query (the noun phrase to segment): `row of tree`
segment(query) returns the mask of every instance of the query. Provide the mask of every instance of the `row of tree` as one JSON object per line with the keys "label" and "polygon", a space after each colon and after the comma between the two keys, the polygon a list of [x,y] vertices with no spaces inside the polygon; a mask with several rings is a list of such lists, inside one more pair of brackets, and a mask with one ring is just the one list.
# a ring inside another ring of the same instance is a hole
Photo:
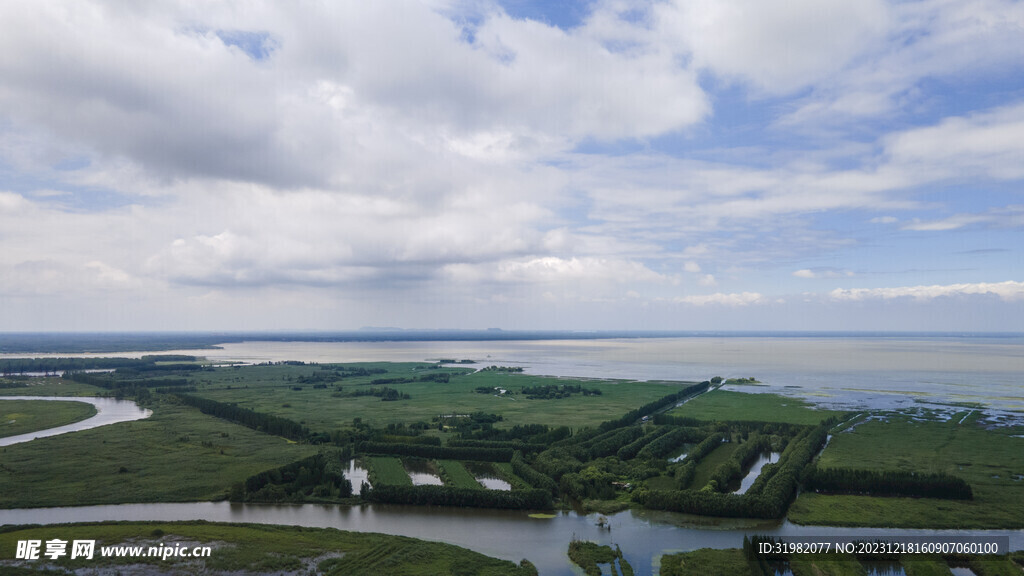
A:
{"label": "row of tree", "polygon": [[770,448],[770,438],[755,433],[753,438],[739,445],[733,452],[729,459],[719,465],[712,473],[709,479],[709,484],[714,483],[712,488],[725,493],[733,481],[740,480],[745,469],[763,452]]}
{"label": "row of tree", "polygon": [[96,358],[9,358],[0,360],[0,374],[16,374],[28,372],[54,372],[84,370],[129,368],[127,367],[142,368],[156,366],[158,362],[192,362],[196,360],[195,356],[177,355],[150,355],[137,359],[116,357]]}
{"label": "row of tree", "polygon": [[515,450],[519,450],[525,453],[534,453],[539,452],[547,448],[546,444],[524,442],[520,439],[506,440],[481,440],[457,438],[448,439],[447,445],[451,447],[495,448],[509,448]]}
{"label": "row of tree", "polygon": [[370,502],[416,505],[427,505],[529,510],[549,509],[553,506],[550,492],[538,489],[505,491],[455,488],[446,486],[415,486],[381,485],[371,487],[365,483],[361,489],[361,497]]}
{"label": "row of tree", "polygon": [[884,471],[846,468],[820,468],[811,465],[804,473],[803,482],[806,489],[820,492],[918,497],[948,499],[969,500],[973,498],[972,487],[961,478],[943,473],[920,474],[913,472],[888,470]]}
{"label": "row of tree", "polygon": [[528,464],[525,459],[522,452],[517,450],[515,451],[511,460],[511,466],[514,473],[535,488],[545,490],[553,495],[558,493],[558,484],[548,476],[538,471]]}
{"label": "row of tree", "polygon": [[410,399],[412,397],[407,393],[400,392],[397,390],[386,386],[381,388],[366,388],[340,389],[331,395],[335,397],[359,397],[372,396],[381,398],[382,401],[393,401]]}
{"label": "row of tree", "polygon": [[365,441],[358,444],[359,453],[387,455],[412,456],[433,459],[470,460],[494,462],[509,462],[512,458],[514,451],[510,448],[456,447],[448,447],[402,443],[392,443]]}
{"label": "row of tree", "polygon": [[[633,499],[648,508],[666,510],[701,515],[725,517],[774,518],[782,517],[796,494],[801,472],[812,460],[825,443],[828,431],[835,423],[835,419],[829,419],[817,427],[801,432],[787,447],[780,458],[780,463],[771,469],[770,479],[755,484],[745,494],[721,493],[716,486],[710,483],[699,490],[638,490],[633,493]],[[704,442],[721,442],[712,435]]]}
{"label": "row of tree", "polygon": [[673,394],[668,395],[658,400],[649,403],[627,413],[619,419],[602,423],[598,428],[602,431],[607,431],[616,428],[628,426],[635,423],[645,416],[649,416],[661,410],[669,407],[689,397],[706,391],[712,385],[708,380],[697,384],[689,386]]}
{"label": "row of tree", "polygon": [[234,422],[259,431],[297,441],[307,440],[311,433],[306,427],[296,422],[282,417],[261,413],[232,404],[220,402],[188,394],[174,394],[176,398],[183,403],[197,408],[203,413]]}
{"label": "row of tree", "polygon": [[673,429],[669,427],[655,427],[638,439],[618,449],[615,456],[621,460],[629,460],[635,458],[642,449],[652,442],[672,431]]}

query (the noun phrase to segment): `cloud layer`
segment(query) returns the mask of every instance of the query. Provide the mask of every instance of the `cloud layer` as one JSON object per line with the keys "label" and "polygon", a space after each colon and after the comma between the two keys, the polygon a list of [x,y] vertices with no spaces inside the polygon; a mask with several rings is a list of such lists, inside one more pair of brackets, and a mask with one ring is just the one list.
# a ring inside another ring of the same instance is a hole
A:
{"label": "cloud layer", "polygon": [[1007,310],[977,320],[977,328],[1009,326],[1019,317],[1021,186],[1024,181],[1024,44],[1024,8],[1017,2],[720,2],[593,3],[578,25],[560,27],[506,13],[499,4],[397,2],[321,4],[260,1],[235,4],[72,2],[44,1],[0,6],[0,301],[8,311],[0,329],[356,328],[360,325],[654,328],[720,327],[710,310],[742,309],[784,329],[801,301],[836,308],[821,321],[838,330],[857,306],[908,297],[917,302],[948,296],[988,303],[993,295]]}

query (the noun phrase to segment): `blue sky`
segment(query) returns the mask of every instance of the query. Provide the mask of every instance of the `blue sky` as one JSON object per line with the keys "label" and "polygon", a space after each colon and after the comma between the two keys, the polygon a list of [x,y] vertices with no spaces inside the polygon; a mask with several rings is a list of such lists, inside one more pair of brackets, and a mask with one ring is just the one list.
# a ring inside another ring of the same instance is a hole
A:
{"label": "blue sky", "polygon": [[367,326],[426,328],[745,330],[1019,330],[1024,318],[1024,3],[998,0],[942,1],[698,0],[563,2],[426,2],[340,3],[232,2],[206,6],[170,1],[132,6],[103,1],[10,3],[0,13],[0,330],[144,330],[351,329]]}

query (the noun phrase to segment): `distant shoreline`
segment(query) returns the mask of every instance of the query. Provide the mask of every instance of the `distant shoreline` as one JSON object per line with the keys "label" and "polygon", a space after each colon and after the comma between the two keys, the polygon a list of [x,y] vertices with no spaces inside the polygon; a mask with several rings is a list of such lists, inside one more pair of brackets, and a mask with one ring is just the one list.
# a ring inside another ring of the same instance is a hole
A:
{"label": "distant shoreline", "polygon": [[220,344],[248,341],[297,342],[376,342],[579,340],[687,338],[788,338],[899,339],[916,338],[939,339],[1024,339],[1023,332],[935,332],[877,331],[653,331],[631,330],[585,331],[555,330],[464,330],[444,329],[436,330],[363,330],[320,332],[316,331],[188,332],[0,332],[0,354],[65,353],[110,353],[130,351],[150,351],[219,349]]}

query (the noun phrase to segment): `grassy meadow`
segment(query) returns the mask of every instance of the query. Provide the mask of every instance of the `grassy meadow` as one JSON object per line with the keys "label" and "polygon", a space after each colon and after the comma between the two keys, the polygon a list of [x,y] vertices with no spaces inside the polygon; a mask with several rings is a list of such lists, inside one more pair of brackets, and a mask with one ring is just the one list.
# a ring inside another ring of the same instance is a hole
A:
{"label": "grassy meadow", "polygon": [[772,394],[740,392],[721,389],[716,389],[696,397],[668,413],[673,416],[679,416],[711,421],[744,421],[777,422],[810,425],[818,424],[822,420],[842,413],[828,410],[816,409],[814,405],[797,398]]}
{"label": "grassy meadow", "polygon": [[[7,527],[0,531],[0,572],[7,574],[67,574],[62,570],[102,570],[104,574],[140,573],[144,570],[175,570],[190,574],[321,574],[328,576],[383,574],[398,576],[422,576],[466,574],[485,576],[529,576],[536,573],[531,569],[452,545],[425,541],[406,537],[315,528],[195,522],[152,523],[118,522],[37,527]],[[190,547],[209,546],[213,549],[209,558],[99,558],[98,551],[92,560],[63,558],[53,561],[17,561],[24,569],[18,570],[13,559],[17,541],[31,539],[72,541],[78,539],[97,540],[96,547],[118,545],[150,547],[173,546],[177,543]],[[49,572],[52,567],[60,568],[62,572]]]}
{"label": "grassy meadow", "polygon": [[[329,372],[316,366],[244,366],[199,373],[192,378],[198,385],[197,395],[301,422],[313,430],[332,430],[349,426],[355,417],[374,427],[400,423],[427,422],[441,414],[497,413],[505,419],[496,426],[508,427],[518,424],[544,424],[580,428],[620,417],[624,413],[646,403],[663,397],[691,383],[571,379],[534,376],[517,373],[486,371],[468,373],[468,369],[451,368],[433,369],[426,363],[359,363],[357,367],[387,369],[387,374],[347,377],[322,383],[327,387],[317,388],[300,380]],[[586,396],[579,394],[557,399],[528,399],[519,391],[524,387],[566,384],[601,390],[601,395]],[[387,402],[373,396],[352,397],[335,395],[339,385],[343,394],[386,386],[409,395],[411,399]],[[444,372],[452,374],[449,382],[420,382],[372,384],[373,380],[423,377]],[[513,394],[479,393],[476,388],[504,388]]]}
{"label": "grassy meadow", "polygon": [[297,444],[202,414],[194,409],[164,402],[152,406],[153,416],[143,420],[119,423],[0,448],[0,507],[9,508],[149,502],[196,501],[222,498],[231,484],[253,474],[289,463],[316,453],[317,447]]}
{"label": "grassy meadow", "polygon": [[80,402],[50,401],[44,400],[0,400],[0,438],[23,434],[65,425],[84,420],[93,416],[98,412],[92,404]]}
{"label": "grassy meadow", "polygon": [[977,412],[970,415],[965,411],[945,421],[919,421],[905,415],[889,414],[884,421],[872,418],[834,436],[819,458],[819,467],[842,467],[881,470],[903,470],[927,473],[945,473],[961,477],[972,486],[974,500],[944,500],[802,493],[789,511],[789,520],[802,524],[923,528],[1021,528],[1024,523],[1024,440],[1005,430],[989,430],[977,420]]}

